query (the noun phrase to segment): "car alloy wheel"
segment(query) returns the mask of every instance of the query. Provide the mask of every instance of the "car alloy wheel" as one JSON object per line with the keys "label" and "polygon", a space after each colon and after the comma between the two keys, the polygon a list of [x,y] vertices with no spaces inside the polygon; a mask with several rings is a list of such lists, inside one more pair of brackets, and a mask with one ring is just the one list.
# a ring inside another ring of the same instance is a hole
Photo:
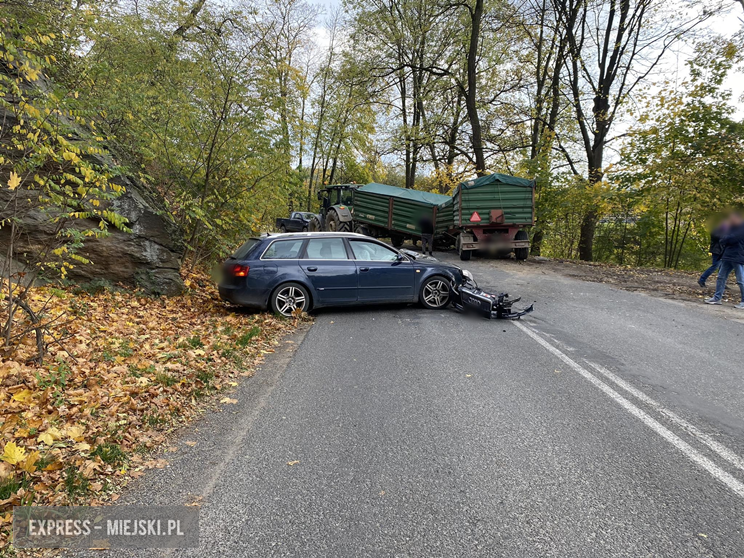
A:
{"label": "car alloy wheel", "polygon": [[446,306],[449,301],[450,294],[449,293],[450,290],[448,282],[442,278],[437,277],[427,281],[423,288],[422,295],[424,304],[430,308],[442,308]]}
{"label": "car alloy wheel", "polygon": [[297,286],[293,285],[288,285],[279,289],[275,296],[275,309],[281,314],[285,316],[291,316],[296,310],[304,311],[307,305],[307,296],[305,292]]}

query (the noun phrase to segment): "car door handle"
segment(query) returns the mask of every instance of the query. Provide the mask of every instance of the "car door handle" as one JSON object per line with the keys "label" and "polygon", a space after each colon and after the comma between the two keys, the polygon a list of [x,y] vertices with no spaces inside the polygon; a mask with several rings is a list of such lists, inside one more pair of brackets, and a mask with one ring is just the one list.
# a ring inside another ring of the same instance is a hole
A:
{"label": "car door handle", "polygon": [[307,271],[312,272],[314,272],[318,270],[318,268],[313,266],[314,267],[307,267]]}
{"label": "car door handle", "polygon": [[359,268],[361,272],[366,272],[370,270],[370,268],[368,267],[361,267]]}

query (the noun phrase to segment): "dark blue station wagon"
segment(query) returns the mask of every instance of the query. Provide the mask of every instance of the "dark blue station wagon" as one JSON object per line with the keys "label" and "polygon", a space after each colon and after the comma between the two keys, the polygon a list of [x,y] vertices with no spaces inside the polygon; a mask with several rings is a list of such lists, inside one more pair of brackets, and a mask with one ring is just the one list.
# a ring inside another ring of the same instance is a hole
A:
{"label": "dark blue station wagon", "polygon": [[459,285],[467,272],[456,266],[431,260],[416,259],[370,237],[353,233],[312,232],[267,235],[249,239],[223,264],[222,277],[219,288],[221,298],[233,304],[260,309],[268,309],[287,316],[298,310],[307,311],[323,307],[388,303],[419,303],[428,308],[445,308],[450,302],[449,284],[453,282]]}

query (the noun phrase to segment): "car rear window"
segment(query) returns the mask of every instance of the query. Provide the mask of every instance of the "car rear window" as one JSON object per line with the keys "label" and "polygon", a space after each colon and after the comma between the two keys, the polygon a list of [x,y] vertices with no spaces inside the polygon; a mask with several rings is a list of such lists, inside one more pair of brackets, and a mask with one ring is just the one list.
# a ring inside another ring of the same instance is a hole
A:
{"label": "car rear window", "polygon": [[242,246],[236,250],[232,256],[235,259],[243,259],[260,243],[260,239],[252,238],[245,242]]}
{"label": "car rear window", "polygon": [[292,240],[276,241],[271,244],[264,253],[262,257],[264,259],[298,259],[304,239],[294,239]]}

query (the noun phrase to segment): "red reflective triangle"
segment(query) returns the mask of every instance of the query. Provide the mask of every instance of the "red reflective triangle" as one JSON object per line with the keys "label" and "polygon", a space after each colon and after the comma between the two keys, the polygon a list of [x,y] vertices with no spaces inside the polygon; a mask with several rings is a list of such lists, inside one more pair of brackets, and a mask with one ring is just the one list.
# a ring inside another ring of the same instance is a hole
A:
{"label": "red reflective triangle", "polygon": [[477,212],[478,211],[474,212],[473,213],[470,219],[471,222],[481,222],[481,218]]}

